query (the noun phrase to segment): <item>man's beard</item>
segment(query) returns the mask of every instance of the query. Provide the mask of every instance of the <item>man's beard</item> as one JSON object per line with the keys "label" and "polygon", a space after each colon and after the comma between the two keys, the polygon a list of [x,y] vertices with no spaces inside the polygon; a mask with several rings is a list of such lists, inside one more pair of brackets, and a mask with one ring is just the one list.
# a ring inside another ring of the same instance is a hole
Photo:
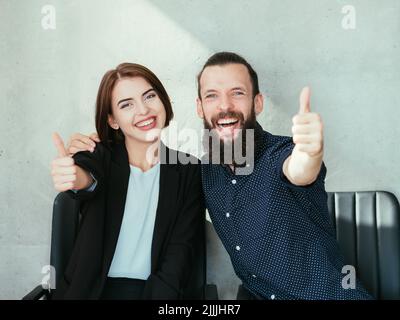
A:
{"label": "man's beard", "polygon": [[[221,165],[222,164],[231,165],[235,167],[242,167],[246,165],[250,157],[254,160],[255,146],[254,132],[256,127],[256,115],[253,104],[249,117],[245,120],[243,113],[230,111],[231,112],[221,112],[211,119],[211,124],[204,117],[204,127],[207,131],[211,131],[210,134],[203,139],[203,144],[210,163],[215,163],[214,159],[219,159]],[[236,138],[232,137],[232,139],[221,139],[219,135],[216,131],[218,126],[217,121],[224,118],[235,118],[239,120],[240,125],[238,134]],[[219,141],[219,143],[215,145],[215,141]],[[237,162],[240,157],[241,161]]]}

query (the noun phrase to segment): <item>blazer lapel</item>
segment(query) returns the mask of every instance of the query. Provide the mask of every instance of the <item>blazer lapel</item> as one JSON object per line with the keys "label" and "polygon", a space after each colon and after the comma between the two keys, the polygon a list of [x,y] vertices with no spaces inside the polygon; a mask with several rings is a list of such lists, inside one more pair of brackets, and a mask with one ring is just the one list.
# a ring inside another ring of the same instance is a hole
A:
{"label": "blazer lapel", "polygon": [[118,239],[123,217],[129,180],[130,173],[128,155],[124,144],[122,143],[114,146],[113,155],[111,159],[110,166],[109,179],[107,197],[107,209],[105,223],[105,234],[104,265],[104,272],[108,273],[113,257]]}
{"label": "blazer lapel", "polygon": [[168,155],[165,160],[161,157],[160,174],[160,183],[159,196],[152,242],[151,259],[151,271],[155,272],[157,268],[160,255],[161,255],[162,250],[166,244],[165,238],[168,234],[168,232],[171,222],[175,220],[177,213],[177,206],[179,187],[179,172],[177,164],[171,164],[168,156],[172,152],[176,152],[175,150],[171,150],[161,143],[161,152],[166,151]]}

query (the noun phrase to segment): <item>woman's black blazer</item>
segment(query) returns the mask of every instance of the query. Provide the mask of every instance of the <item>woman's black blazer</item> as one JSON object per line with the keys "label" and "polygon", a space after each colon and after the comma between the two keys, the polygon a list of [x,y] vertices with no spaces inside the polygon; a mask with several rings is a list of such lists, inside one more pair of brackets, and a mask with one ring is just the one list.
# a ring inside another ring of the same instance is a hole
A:
{"label": "woman's black blazer", "polygon": [[[101,295],[114,254],[123,217],[130,171],[127,152],[124,142],[107,147],[99,142],[93,152],[79,152],[74,157],[75,163],[92,174],[97,181],[96,189],[91,192],[83,190],[76,193],[68,191],[72,198],[81,200],[81,218],[80,227],[72,254],[64,275],[58,283],[53,298],[58,299],[99,299]],[[180,299],[187,284],[192,266],[194,256],[201,253],[194,252],[195,242],[205,240],[200,236],[198,230],[204,228],[204,198],[202,193],[200,164],[188,164],[176,163],[176,159],[188,159],[188,155],[170,149],[162,144],[164,162],[160,166],[160,186],[151,253],[151,274],[146,282],[142,299]],[[191,157],[191,161],[197,162],[195,158]]]}

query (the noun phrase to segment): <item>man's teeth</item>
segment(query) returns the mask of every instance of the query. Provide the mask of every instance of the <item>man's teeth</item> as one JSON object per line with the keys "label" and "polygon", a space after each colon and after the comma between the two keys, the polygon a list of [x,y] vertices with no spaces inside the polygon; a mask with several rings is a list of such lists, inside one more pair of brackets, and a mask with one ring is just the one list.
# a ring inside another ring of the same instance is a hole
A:
{"label": "man's teeth", "polygon": [[145,121],[141,122],[140,122],[137,124],[135,125],[138,127],[143,127],[149,125],[155,121],[155,118],[152,118]]}
{"label": "man's teeth", "polygon": [[233,118],[229,118],[231,119],[222,119],[217,122],[218,124],[219,125],[226,126],[234,124],[238,122],[238,120]]}

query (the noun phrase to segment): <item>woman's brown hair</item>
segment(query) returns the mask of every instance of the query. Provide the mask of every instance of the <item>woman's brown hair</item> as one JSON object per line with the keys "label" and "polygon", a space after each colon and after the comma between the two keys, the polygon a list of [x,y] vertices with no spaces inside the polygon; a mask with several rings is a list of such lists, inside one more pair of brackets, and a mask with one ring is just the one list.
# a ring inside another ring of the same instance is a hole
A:
{"label": "woman's brown hair", "polygon": [[144,78],[151,85],[158,95],[164,106],[166,113],[166,118],[165,127],[168,127],[170,121],[173,117],[173,113],[171,103],[168,95],[163,85],[156,75],[149,69],[139,64],[129,63],[122,63],[115,68],[117,69],[110,70],[104,75],[100,84],[96,101],[96,114],[95,119],[97,132],[101,142],[108,146],[109,144],[124,140],[124,136],[121,129],[115,130],[110,127],[108,123],[108,115],[112,113],[111,103],[112,99],[112,92],[118,79],[140,77]]}

